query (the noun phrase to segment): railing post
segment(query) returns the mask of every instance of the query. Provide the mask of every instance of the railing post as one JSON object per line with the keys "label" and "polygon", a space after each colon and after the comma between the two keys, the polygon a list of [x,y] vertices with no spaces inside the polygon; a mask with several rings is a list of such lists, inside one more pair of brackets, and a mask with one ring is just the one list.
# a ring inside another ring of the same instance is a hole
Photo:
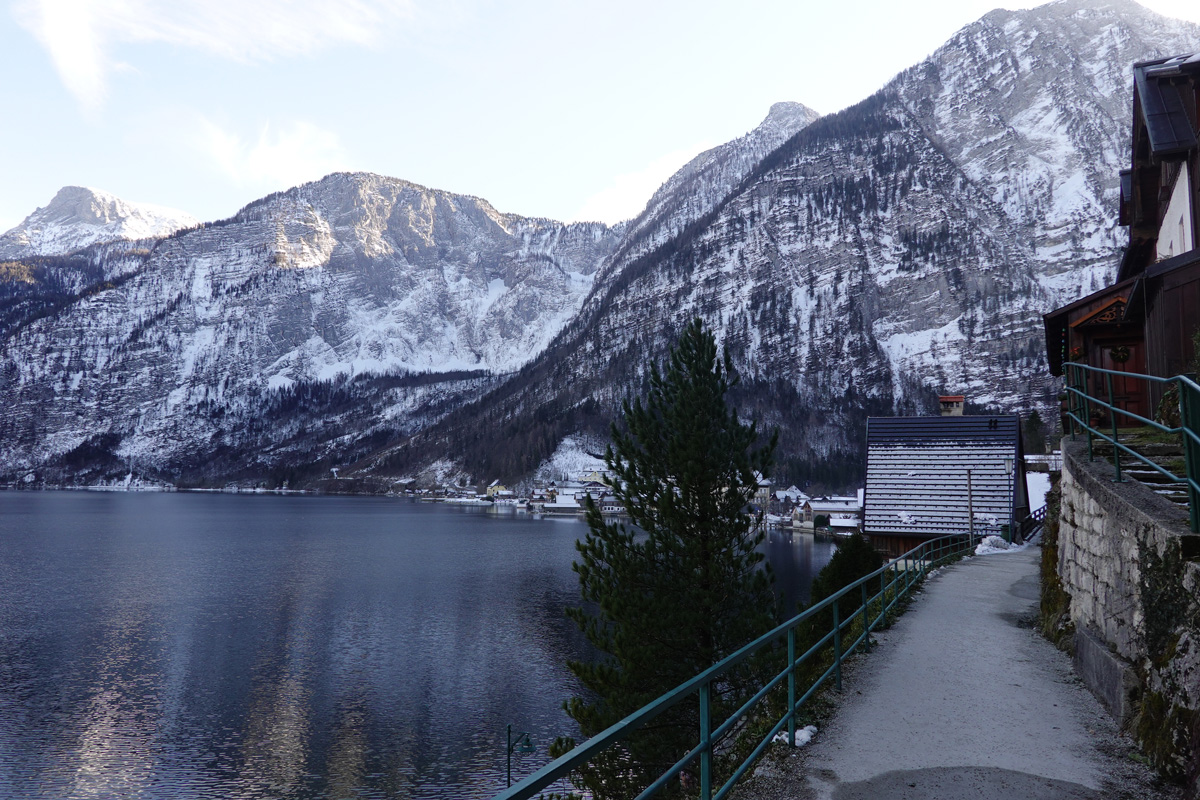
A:
{"label": "railing post", "polygon": [[1108,402],[1110,414],[1112,435],[1113,439],[1113,461],[1115,472],[1115,482],[1122,482],[1120,462],[1120,452],[1117,446],[1118,432],[1114,399],[1112,378],[1111,374],[1105,373],[1108,396]]}
{"label": "railing post", "polygon": [[831,604],[833,611],[833,638],[835,662],[835,684],[837,691],[842,692],[841,650],[841,636],[838,606],[839,604],[836,598]]}
{"label": "railing post", "polygon": [[1189,517],[1191,530],[1200,534],[1200,492],[1195,487],[1194,482],[1200,482],[1200,445],[1188,433],[1200,435],[1200,395],[1194,391],[1181,379],[1177,379],[1179,394],[1181,426],[1185,429],[1182,435],[1185,461],[1185,475],[1189,498]]}
{"label": "railing post", "polygon": [[880,591],[879,595],[880,601],[880,614],[876,621],[876,624],[882,624],[885,616],[887,603],[887,597],[886,593],[887,587],[887,580],[888,568],[885,566],[880,576]]}
{"label": "railing post", "polygon": [[1081,424],[1087,435],[1089,459],[1089,462],[1094,461],[1094,451],[1093,434],[1091,424],[1091,415],[1090,404],[1091,400],[1087,375],[1084,370],[1080,369],[1078,371],[1081,376],[1080,382],[1082,387],[1081,392],[1081,398],[1083,402],[1084,420]]}
{"label": "railing post", "polygon": [[1064,392],[1067,405],[1067,423],[1069,426],[1069,433],[1072,441],[1076,441],[1076,422],[1074,418],[1076,407],[1075,393],[1071,390],[1074,388],[1074,365],[1067,362],[1064,385]]}
{"label": "railing post", "polygon": [[869,649],[870,643],[870,628],[868,618],[868,604],[865,580],[860,583],[862,606],[862,617],[864,649]]}
{"label": "railing post", "polygon": [[971,541],[974,542],[973,505],[972,470],[968,468],[966,471],[967,481],[968,524],[968,528]]}
{"label": "railing post", "polygon": [[796,649],[796,638],[795,627],[788,630],[788,639],[787,643],[789,668],[788,675],[788,742],[790,746],[795,747],[796,722],[795,718],[796,710]]}
{"label": "railing post", "polygon": [[706,682],[700,686],[700,744],[702,748],[700,759],[701,766],[700,783],[700,800],[711,800],[712,790],[712,753],[711,730],[710,683]]}

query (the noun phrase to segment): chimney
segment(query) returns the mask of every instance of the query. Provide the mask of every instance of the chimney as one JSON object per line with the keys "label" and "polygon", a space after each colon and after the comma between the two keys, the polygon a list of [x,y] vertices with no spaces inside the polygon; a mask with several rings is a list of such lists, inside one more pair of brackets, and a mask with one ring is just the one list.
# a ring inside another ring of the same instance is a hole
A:
{"label": "chimney", "polygon": [[941,416],[963,416],[963,410],[965,397],[961,395],[946,395],[944,396],[939,396],[939,400],[941,411]]}

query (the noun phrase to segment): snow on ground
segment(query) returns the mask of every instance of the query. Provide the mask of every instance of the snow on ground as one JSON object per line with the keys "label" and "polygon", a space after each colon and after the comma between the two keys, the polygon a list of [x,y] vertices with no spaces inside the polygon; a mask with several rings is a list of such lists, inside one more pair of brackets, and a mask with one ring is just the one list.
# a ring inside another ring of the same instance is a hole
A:
{"label": "snow on ground", "polygon": [[[795,747],[801,747],[807,745],[817,733],[817,726],[810,725],[796,731],[795,740]],[[786,731],[782,731],[776,735],[772,741],[787,744],[788,736]]]}
{"label": "snow on ground", "polygon": [[994,535],[987,536],[976,546],[975,555],[979,556],[996,554],[1001,553],[1013,553],[1025,550],[1033,543],[1034,538],[1020,545],[1008,543],[1004,538]]}
{"label": "snow on ground", "polygon": [[591,453],[601,453],[604,449],[604,444],[585,436],[573,435],[564,438],[550,458],[539,466],[535,474],[535,479],[544,481],[551,480],[557,481],[573,479],[581,473],[604,470],[605,466],[602,458],[598,458]]}
{"label": "snow on ground", "polygon": [[1026,483],[1029,499],[1030,510],[1035,511],[1046,504],[1046,493],[1050,490],[1051,482],[1049,473],[1033,472],[1026,472]]}

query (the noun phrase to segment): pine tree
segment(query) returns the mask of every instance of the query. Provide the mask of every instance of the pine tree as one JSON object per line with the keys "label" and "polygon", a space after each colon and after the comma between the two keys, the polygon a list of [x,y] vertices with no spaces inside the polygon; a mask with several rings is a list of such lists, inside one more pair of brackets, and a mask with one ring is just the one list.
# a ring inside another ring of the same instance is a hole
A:
{"label": "pine tree", "polygon": [[[757,548],[764,538],[763,528],[745,510],[757,487],[757,472],[765,475],[772,464],[776,435],[762,447],[756,425],[739,422],[736,410],[726,407],[725,394],[737,381],[727,350],[720,359],[713,335],[697,319],[686,327],[663,372],[653,366],[647,399],[623,403],[623,429],[615,425],[605,459],[613,489],[636,527],[606,522],[592,502],[588,504],[589,533],[577,546],[582,560],[575,563],[585,607],[567,610],[603,657],[597,661],[568,664],[595,699],[573,698],[564,705],[586,737],[597,733],[704,670],[769,629],[778,619],[771,577]],[[628,740],[625,748],[582,771],[580,781],[598,797],[631,797],[679,759],[698,739],[696,704],[685,702],[665,712]],[[737,708],[752,692],[749,676],[757,667],[751,663],[712,688],[715,713]]]}
{"label": "pine tree", "polygon": [[1045,426],[1037,409],[1032,409],[1024,424],[1023,437],[1024,452],[1031,454],[1041,454],[1045,452]]}

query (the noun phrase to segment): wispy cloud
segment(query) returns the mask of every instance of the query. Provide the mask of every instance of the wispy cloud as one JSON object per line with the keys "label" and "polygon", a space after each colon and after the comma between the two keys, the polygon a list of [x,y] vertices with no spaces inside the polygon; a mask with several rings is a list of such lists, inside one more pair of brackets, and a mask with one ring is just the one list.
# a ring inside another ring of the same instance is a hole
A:
{"label": "wispy cloud", "polygon": [[256,137],[246,138],[201,116],[198,121],[194,145],[237,185],[254,189],[279,190],[322,177],[328,173],[349,169],[349,158],[336,134],[306,121],[294,121],[274,127],[263,126]]}
{"label": "wispy cloud", "polygon": [[691,147],[674,150],[656,159],[641,170],[615,176],[607,186],[586,199],[579,211],[571,217],[576,221],[598,221],[611,224],[632,218],[641,212],[653,194],[661,185],[684,165],[701,152],[712,147],[714,143],[699,143]]}
{"label": "wispy cloud", "polygon": [[285,56],[304,55],[334,44],[375,45],[390,24],[413,15],[413,0],[18,0],[14,7],[17,20],[46,48],[65,86],[87,110],[95,110],[105,102],[108,73],[117,67],[116,53],[123,44],[157,42],[193,49],[242,62],[257,62]]}

